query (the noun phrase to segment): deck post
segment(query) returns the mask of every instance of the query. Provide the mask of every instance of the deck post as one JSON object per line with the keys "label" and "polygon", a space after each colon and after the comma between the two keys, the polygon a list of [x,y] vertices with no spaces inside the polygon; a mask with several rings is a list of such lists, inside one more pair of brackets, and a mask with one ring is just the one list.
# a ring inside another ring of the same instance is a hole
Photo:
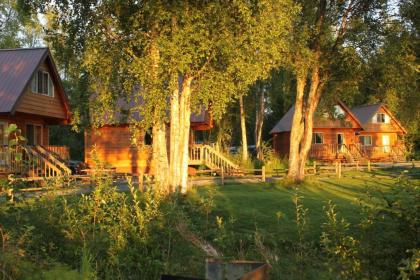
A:
{"label": "deck post", "polygon": [[368,168],[369,173],[371,170],[371,166],[370,161],[369,159],[367,164]]}
{"label": "deck post", "polygon": [[265,166],[262,166],[262,182],[266,182],[266,173]]}
{"label": "deck post", "polygon": [[335,161],[335,172],[337,175],[338,171],[338,161]]}
{"label": "deck post", "polygon": [[360,162],[356,161],[356,171],[359,171],[359,163]]}
{"label": "deck post", "polygon": [[338,177],[340,180],[341,177],[342,165],[340,161],[338,164]]}
{"label": "deck post", "polygon": [[316,174],[316,161],[314,161],[313,164],[313,169],[315,176]]}

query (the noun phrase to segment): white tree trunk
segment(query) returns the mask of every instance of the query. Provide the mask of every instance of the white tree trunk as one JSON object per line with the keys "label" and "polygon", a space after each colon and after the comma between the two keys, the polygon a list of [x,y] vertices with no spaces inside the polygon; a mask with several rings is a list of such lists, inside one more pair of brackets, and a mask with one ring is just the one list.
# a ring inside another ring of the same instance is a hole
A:
{"label": "white tree trunk", "polygon": [[182,194],[188,192],[188,173],[189,151],[189,146],[190,124],[190,120],[191,110],[190,106],[191,92],[191,78],[186,78],[183,82],[182,88],[182,92],[180,100],[180,123],[181,125],[179,130],[180,134],[180,147],[179,151],[180,157],[180,166],[181,174],[180,186]]}
{"label": "white tree trunk", "polygon": [[242,136],[242,159],[244,162],[248,160],[248,147],[247,140],[246,121],[246,117],[243,100],[243,96],[242,95],[239,97],[240,113],[241,132]]}
{"label": "white tree trunk", "polygon": [[170,117],[171,115],[170,126],[170,173],[169,175],[171,191],[175,191],[175,188],[180,185],[180,170],[178,166],[179,160],[179,143],[180,139],[178,134],[179,132],[180,119],[179,118],[179,89],[177,88],[172,92],[171,101],[171,112]]}
{"label": "white tree trunk", "polygon": [[191,111],[190,107],[191,91],[191,86],[192,78],[186,77],[182,77],[178,84],[178,88],[173,91],[171,99],[171,116],[170,139],[170,173],[169,178],[172,191],[179,189],[182,193],[186,193],[188,190],[188,174],[189,152],[190,119]]}
{"label": "white tree trunk", "polygon": [[262,132],[264,117],[264,111],[265,105],[264,107],[265,98],[264,93],[264,89],[261,85],[260,90],[257,94],[259,95],[256,112],[255,131],[254,130],[255,138],[255,144],[257,153],[257,157],[259,160],[263,160],[262,143]]}
{"label": "white tree trunk", "polygon": [[154,124],[152,131],[153,135],[153,139],[152,148],[153,152],[152,157],[154,170],[155,178],[156,183],[159,188],[166,188],[168,185],[168,162],[166,140],[166,126],[163,121],[159,121]]}
{"label": "white tree trunk", "polygon": [[303,130],[303,102],[304,92],[306,84],[306,72],[304,75],[303,73],[297,76],[297,85],[296,92],[295,111],[293,116],[291,132],[290,137],[289,165],[288,175],[287,176],[295,181],[299,173],[300,151],[300,143],[302,138]]}

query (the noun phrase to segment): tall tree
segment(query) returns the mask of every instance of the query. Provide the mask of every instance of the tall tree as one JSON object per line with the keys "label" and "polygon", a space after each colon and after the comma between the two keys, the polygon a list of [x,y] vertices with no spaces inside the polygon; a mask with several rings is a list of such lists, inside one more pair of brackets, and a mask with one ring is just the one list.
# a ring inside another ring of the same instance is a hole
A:
{"label": "tall tree", "polygon": [[[88,73],[94,98],[91,102],[91,120],[99,126],[104,120],[111,122],[119,101],[122,97],[128,103],[134,103],[129,119],[133,126],[143,129],[153,128],[153,157],[157,180],[172,190],[179,189],[183,192],[187,191],[188,145],[190,112],[211,105],[214,117],[220,117],[228,102],[234,99],[238,92],[242,92],[258,79],[266,75],[282,61],[292,20],[298,9],[290,0],[230,1],[144,1],[138,2],[116,1],[55,1],[40,8],[54,14],[52,26],[56,26],[57,34],[50,30],[49,36],[66,37],[82,43],[77,56]],[[168,152],[165,145],[166,125],[169,121],[171,139]],[[130,116],[135,114],[143,116],[140,122]]]}
{"label": "tall tree", "polygon": [[385,8],[384,1],[353,0],[343,1],[334,1],[320,0],[318,1],[302,1],[302,11],[300,19],[296,25],[294,31],[295,40],[297,44],[293,57],[293,66],[296,77],[296,95],[290,140],[289,165],[288,177],[295,181],[303,181],[306,161],[312,142],[312,133],[314,114],[321,96],[325,90],[328,83],[334,76],[332,69],[333,64],[338,60],[342,59],[342,51],[349,47],[353,47],[354,40],[359,40],[357,34],[361,25],[366,27],[375,26],[380,17],[381,13]]}

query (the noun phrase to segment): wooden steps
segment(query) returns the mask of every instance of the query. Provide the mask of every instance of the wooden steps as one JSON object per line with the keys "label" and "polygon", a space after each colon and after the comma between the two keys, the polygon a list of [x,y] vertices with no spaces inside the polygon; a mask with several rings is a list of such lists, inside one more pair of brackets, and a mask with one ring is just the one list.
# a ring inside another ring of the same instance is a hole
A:
{"label": "wooden steps", "polygon": [[227,174],[231,174],[233,175],[242,173],[240,167],[229,159],[224,155],[220,152],[208,145],[195,145],[190,147],[189,156],[189,165],[206,165],[209,169],[216,170],[222,170]]}

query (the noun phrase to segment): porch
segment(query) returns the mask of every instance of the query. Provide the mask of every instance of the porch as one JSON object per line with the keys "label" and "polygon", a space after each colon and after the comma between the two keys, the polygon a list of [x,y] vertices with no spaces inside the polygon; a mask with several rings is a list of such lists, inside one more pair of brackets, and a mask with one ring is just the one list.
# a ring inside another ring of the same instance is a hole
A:
{"label": "porch", "polygon": [[311,148],[309,152],[309,157],[315,159],[329,161],[337,160],[350,162],[363,160],[378,161],[402,161],[406,159],[406,149],[404,145],[399,143],[399,144],[392,146],[370,146],[358,144],[312,144]]}
{"label": "porch", "polygon": [[43,146],[39,145],[33,146],[25,146],[11,147],[4,145],[0,147],[0,175],[6,176],[11,174],[24,177],[52,177],[66,175],[70,175],[71,171],[67,165],[69,158],[69,148],[65,146],[47,145]]}

